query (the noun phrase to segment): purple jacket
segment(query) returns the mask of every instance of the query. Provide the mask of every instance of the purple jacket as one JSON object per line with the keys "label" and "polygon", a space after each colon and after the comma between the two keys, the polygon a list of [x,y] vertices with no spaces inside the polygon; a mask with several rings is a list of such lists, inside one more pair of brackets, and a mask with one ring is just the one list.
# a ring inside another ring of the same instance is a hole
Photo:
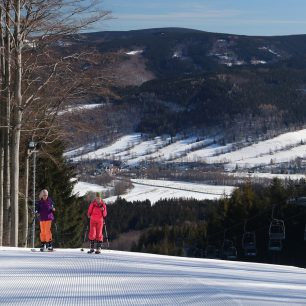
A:
{"label": "purple jacket", "polygon": [[42,221],[54,220],[54,215],[52,211],[53,207],[54,209],[54,204],[51,198],[48,197],[46,200],[41,199],[41,200],[36,203],[36,212],[40,213],[39,214],[39,220]]}

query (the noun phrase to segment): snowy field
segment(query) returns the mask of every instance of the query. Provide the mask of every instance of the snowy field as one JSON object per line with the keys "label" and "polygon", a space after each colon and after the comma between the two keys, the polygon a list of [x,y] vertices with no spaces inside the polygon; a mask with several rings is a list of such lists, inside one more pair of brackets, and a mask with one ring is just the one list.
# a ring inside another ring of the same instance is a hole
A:
{"label": "snowy field", "polygon": [[[193,198],[199,200],[203,200],[208,199],[213,200],[228,196],[232,193],[235,187],[229,186],[220,186],[203,184],[199,184],[183,182],[178,182],[162,180],[131,179],[132,184],[135,186],[125,194],[119,196],[129,201],[142,201],[149,199],[152,205],[161,199],[182,198]],[[105,187],[84,182],[78,182],[74,187],[74,194],[81,196],[85,195],[88,191],[95,192],[100,192],[104,193],[106,191]],[[110,203],[116,200],[117,196],[105,198],[106,203]]]}
{"label": "snowy field", "polygon": [[[232,186],[218,185],[213,185],[175,181],[142,179],[130,179],[134,186],[125,194],[121,194],[120,197],[125,199],[128,201],[144,201],[148,199],[153,204],[162,199],[182,198],[187,199],[193,198],[199,200],[215,200],[230,196],[236,187]],[[283,180],[290,179],[294,181],[305,178],[305,175],[299,174],[279,174],[257,173],[233,173],[231,176],[243,178],[265,178],[272,179],[276,177]],[[89,192],[102,192],[103,194],[112,187],[105,187],[100,185],[83,182],[77,182],[72,193],[82,196]],[[117,196],[113,196],[104,199],[106,203],[113,203],[117,198]]]}
{"label": "snowy field", "polygon": [[74,186],[73,193],[80,197],[84,196],[85,195],[89,192],[101,192],[103,193],[109,189],[107,188],[97,184],[93,184],[85,182],[77,182]]}
{"label": "snowy field", "polygon": [[40,305],[137,305],[194,305],[231,306],[240,305],[255,306],[306,305],[306,270],[294,267],[253,263],[235,262],[207,259],[198,259],[104,250],[100,255],[83,253],[78,249],[58,249],[52,253],[32,252],[28,249],[0,247],[0,305],[27,305],[31,306]]}
{"label": "snowy field", "polygon": [[[231,186],[219,186],[202,184],[198,184],[183,182],[179,182],[159,180],[131,179],[132,183],[134,184],[134,188],[130,190],[127,194],[120,196],[128,201],[143,201],[149,199],[152,205],[161,199],[182,198],[186,199],[191,198],[199,200],[211,199],[209,200],[220,199],[218,198],[229,196],[235,188]],[[117,197],[111,197],[106,199],[106,203],[114,202]]]}

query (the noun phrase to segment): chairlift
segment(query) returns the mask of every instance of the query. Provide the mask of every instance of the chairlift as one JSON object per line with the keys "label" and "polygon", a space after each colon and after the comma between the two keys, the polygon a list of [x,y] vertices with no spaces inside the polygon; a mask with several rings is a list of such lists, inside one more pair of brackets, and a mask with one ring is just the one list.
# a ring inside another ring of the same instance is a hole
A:
{"label": "chairlift", "polygon": [[256,242],[255,232],[246,232],[243,234],[242,243],[242,247],[244,251],[245,256],[255,256],[257,255]]}
{"label": "chairlift", "polygon": [[235,246],[233,246],[229,248],[226,253],[226,259],[233,260],[237,259],[237,250]]}
{"label": "chairlift", "polygon": [[235,246],[234,246],[232,241],[228,239],[225,239],[223,243],[222,250],[222,256],[226,259],[237,259],[237,250]]}
{"label": "chairlift", "polygon": [[284,221],[282,220],[277,219],[273,219],[270,224],[269,231],[269,236],[270,240],[284,240],[285,238],[285,228]]}
{"label": "chairlift", "polygon": [[281,251],[282,249],[282,240],[276,239],[270,239],[269,242],[269,250],[274,251]]}
{"label": "chairlift", "polygon": [[255,232],[246,232],[243,234],[242,243],[242,247],[243,249],[247,248],[251,246],[255,246],[256,244]]}

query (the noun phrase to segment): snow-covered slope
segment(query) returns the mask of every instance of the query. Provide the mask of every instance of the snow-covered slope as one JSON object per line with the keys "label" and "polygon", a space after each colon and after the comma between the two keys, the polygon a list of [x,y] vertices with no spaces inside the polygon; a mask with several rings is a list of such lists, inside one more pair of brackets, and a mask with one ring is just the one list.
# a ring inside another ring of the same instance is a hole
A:
{"label": "snow-covered slope", "polygon": [[88,254],[75,249],[58,249],[52,253],[32,252],[28,249],[0,247],[0,305],[27,305],[31,306],[40,305],[122,305],[213,305],[217,306],[231,305],[265,306],[280,305],[306,305],[306,271],[301,268],[253,263],[233,262],[208,259],[200,259],[173,257],[149,254],[122,252],[109,250],[105,250],[99,255]]}
{"label": "snow-covered slope", "polygon": [[[178,135],[174,137],[164,135],[153,138],[139,133],[124,136],[119,139],[109,146],[94,150],[94,146],[89,145],[66,152],[66,157],[75,162],[95,160],[97,164],[100,160],[107,159],[111,162],[115,160],[119,161],[133,169],[137,165],[144,169],[147,165],[139,163],[154,161],[166,164],[170,162],[183,171],[188,169],[188,163],[219,164],[226,170],[234,170],[232,176],[242,179],[246,176],[253,179],[278,177],[282,179],[288,179],[297,180],[305,177],[302,173],[292,174],[292,166],[289,174],[272,174],[268,172],[270,167],[295,161],[294,166],[298,163],[305,168],[306,162],[306,128],[293,132],[285,133],[273,138],[255,143],[248,142],[242,143],[232,143],[224,145],[217,144],[221,136],[202,137]],[[194,198],[199,200],[208,199],[216,199],[230,195],[234,188],[233,186],[211,186],[204,184],[193,184],[186,182],[169,182],[158,180],[144,181],[132,180],[134,188],[129,190],[127,194],[119,195],[129,201],[149,199],[153,203],[163,198]],[[89,191],[100,191],[105,192],[107,188],[96,185],[85,185],[80,181],[74,188],[74,192],[83,195]],[[246,169],[260,166],[267,167],[259,173],[246,173]],[[111,197],[106,201],[113,202],[117,197]]]}
{"label": "snow-covered slope", "polygon": [[107,158],[120,160],[130,165],[135,165],[141,162],[147,161],[176,162],[202,162],[210,164],[219,163],[223,164],[225,169],[232,170],[236,168],[252,168],[252,167],[290,162],[298,158],[306,159],[306,128],[298,131],[285,133],[273,138],[255,143],[231,143],[224,145],[218,144],[218,137],[212,137],[200,138],[193,136],[184,137],[180,136],[172,138],[166,136],[149,139],[145,135],[137,134],[127,135],[115,142],[110,146],[87,153],[82,154],[82,150],[78,149],[66,153],[66,156],[77,162],[83,160],[103,159]]}

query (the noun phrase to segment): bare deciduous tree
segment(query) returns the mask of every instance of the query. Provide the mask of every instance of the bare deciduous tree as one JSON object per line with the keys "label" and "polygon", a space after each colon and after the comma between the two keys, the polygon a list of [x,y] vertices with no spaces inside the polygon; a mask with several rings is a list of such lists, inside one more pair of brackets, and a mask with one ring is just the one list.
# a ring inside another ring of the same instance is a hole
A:
{"label": "bare deciduous tree", "polygon": [[[86,82],[80,82],[81,70],[79,63],[87,56],[86,52],[65,54],[61,48],[62,43],[68,35],[72,35],[86,28],[96,21],[110,17],[110,12],[102,10],[99,5],[99,1],[63,0],[0,0],[0,36],[1,92],[0,99],[1,105],[0,172],[0,235],[9,239],[3,243],[18,246],[19,200],[20,152],[25,152],[19,146],[25,142],[22,138],[22,133],[38,140],[51,141],[58,137],[56,119],[62,106],[74,97],[79,96],[83,93]],[[10,230],[10,220],[13,224]],[[3,225],[1,218],[3,211]],[[1,234],[2,228],[5,235]],[[70,52],[74,49],[69,47]]]}

